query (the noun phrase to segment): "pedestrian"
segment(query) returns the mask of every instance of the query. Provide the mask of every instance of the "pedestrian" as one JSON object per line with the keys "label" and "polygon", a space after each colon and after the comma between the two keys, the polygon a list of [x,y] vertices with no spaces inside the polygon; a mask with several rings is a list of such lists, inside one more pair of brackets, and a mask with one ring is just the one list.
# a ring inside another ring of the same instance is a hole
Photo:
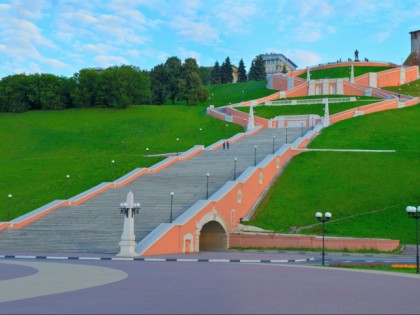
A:
{"label": "pedestrian", "polygon": [[229,139],[228,141],[227,139],[226,144],[227,149],[229,149]]}
{"label": "pedestrian", "polygon": [[223,145],[223,150],[225,150],[225,146],[226,144],[224,140]]}

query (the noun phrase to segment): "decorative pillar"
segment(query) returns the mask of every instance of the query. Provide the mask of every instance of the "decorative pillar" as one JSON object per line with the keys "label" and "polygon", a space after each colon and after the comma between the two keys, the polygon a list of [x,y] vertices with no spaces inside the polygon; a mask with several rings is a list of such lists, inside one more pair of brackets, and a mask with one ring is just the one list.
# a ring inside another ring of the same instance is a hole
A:
{"label": "decorative pillar", "polygon": [[323,121],[323,127],[328,127],[330,125],[329,110],[328,98],[323,99],[325,100],[325,105]]}
{"label": "decorative pillar", "polygon": [[126,203],[121,203],[120,208],[121,211],[124,215],[124,219],[123,232],[121,236],[121,241],[119,242],[120,252],[116,255],[119,256],[129,257],[138,256],[135,252],[135,246],[136,246],[134,230],[134,215],[136,211],[138,213],[140,207],[140,203],[135,204],[134,201],[133,193],[130,191],[127,195]]}
{"label": "decorative pillar", "polygon": [[253,130],[255,128],[254,117],[253,108],[254,102],[255,101],[251,102],[250,107],[249,117],[248,120],[247,131]]}
{"label": "decorative pillar", "polygon": [[307,70],[307,80],[309,83],[310,79],[310,70],[308,65]]}
{"label": "decorative pillar", "polygon": [[353,83],[354,83],[354,66],[352,63],[351,67],[350,78],[350,82]]}

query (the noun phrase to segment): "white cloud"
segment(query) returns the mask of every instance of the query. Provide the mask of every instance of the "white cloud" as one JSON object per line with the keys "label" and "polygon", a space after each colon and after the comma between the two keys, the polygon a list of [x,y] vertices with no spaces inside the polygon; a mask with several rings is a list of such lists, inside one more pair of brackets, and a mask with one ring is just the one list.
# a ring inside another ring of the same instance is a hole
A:
{"label": "white cloud", "polygon": [[181,36],[189,40],[189,41],[198,42],[204,44],[211,44],[219,40],[218,35],[215,29],[211,27],[211,25],[204,21],[195,22],[185,17],[178,16],[170,23],[172,27],[179,30],[178,33]]}
{"label": "white cloud", "polygon": [[243,27],[249,24],[253,24],[249,20],[256,15],[258,11],[257,7],[257,3],[251,2],[241,1],[239,6],[237,1],[230,0],[226,0],[217,7],[217,11],[216,18],[219,19],[225,33],[226,32],[242,32],[247,30],[247,27]]}
{"label": "white cloud", "polygon": [[179,56],[180,54],[181,59],[192,58],[193,58],[198,62],[196,63],[200,63],[199,61],[201,56],[202,55],[198,52],[190,50],[188,50],[184,48],[179,48],[178,50]]}
{"label": "white cloud", "polygon": [[128,64],[128,62],[125,58],[118,56],[100,55],[94,58],[94,60],[102,67],[107,67],[111,66],[124,64]]}
{"label": "white cloud", "polygon": [[296,49],[298,50],[289,50],[285,52],[285,55],[301,68],[305,68],[308,66],[312,66],[321,63],[322,59],[318,53],[312,51],[302,50]]}

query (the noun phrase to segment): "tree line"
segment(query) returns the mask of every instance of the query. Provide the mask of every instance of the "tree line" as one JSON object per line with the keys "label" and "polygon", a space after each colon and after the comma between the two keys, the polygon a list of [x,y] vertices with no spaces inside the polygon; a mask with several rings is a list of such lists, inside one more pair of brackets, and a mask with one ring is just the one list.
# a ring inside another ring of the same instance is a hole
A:
{"label": "tree line", "polygon": [[[173,104],[177,101],[183,101],[189,105],[194,105],[204,101],[208,98],[208,90],[203,86],[209,84],[229,83],[233,82],[233,68],[228,56],[221,66],[216,62],[214,67],[199,67],[195,59],[187,58],[182,62],[178,57],[169,57],[166,62],[156,66],[149,72],[130,65],[115,66],[104,69],[82,69],[69,78],[50,74],[17,74],[4,77],[0,81],[0,112],[24,112],[30,110],[59,110],[69,108],[98,107],[115,108],[124,108],[134,104],[165,104],[169,102]],[[252,62],[249,74],[246,73],[245,66],[241,58],[238,69],[238,82],[244,82],[250,80],[265,80],[265,72],[262,59],[259,55]]]}

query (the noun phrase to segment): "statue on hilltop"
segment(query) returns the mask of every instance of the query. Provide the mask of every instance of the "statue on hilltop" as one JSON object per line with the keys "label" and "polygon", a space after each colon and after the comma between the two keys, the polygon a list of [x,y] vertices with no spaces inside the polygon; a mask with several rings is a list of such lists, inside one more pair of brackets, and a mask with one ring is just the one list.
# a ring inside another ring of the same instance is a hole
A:
{"label": "statue on hilltop", "polygon": [[359,61],[359,53],[357,49],[356,49],[354,53],[355,55],[355,61]]}

